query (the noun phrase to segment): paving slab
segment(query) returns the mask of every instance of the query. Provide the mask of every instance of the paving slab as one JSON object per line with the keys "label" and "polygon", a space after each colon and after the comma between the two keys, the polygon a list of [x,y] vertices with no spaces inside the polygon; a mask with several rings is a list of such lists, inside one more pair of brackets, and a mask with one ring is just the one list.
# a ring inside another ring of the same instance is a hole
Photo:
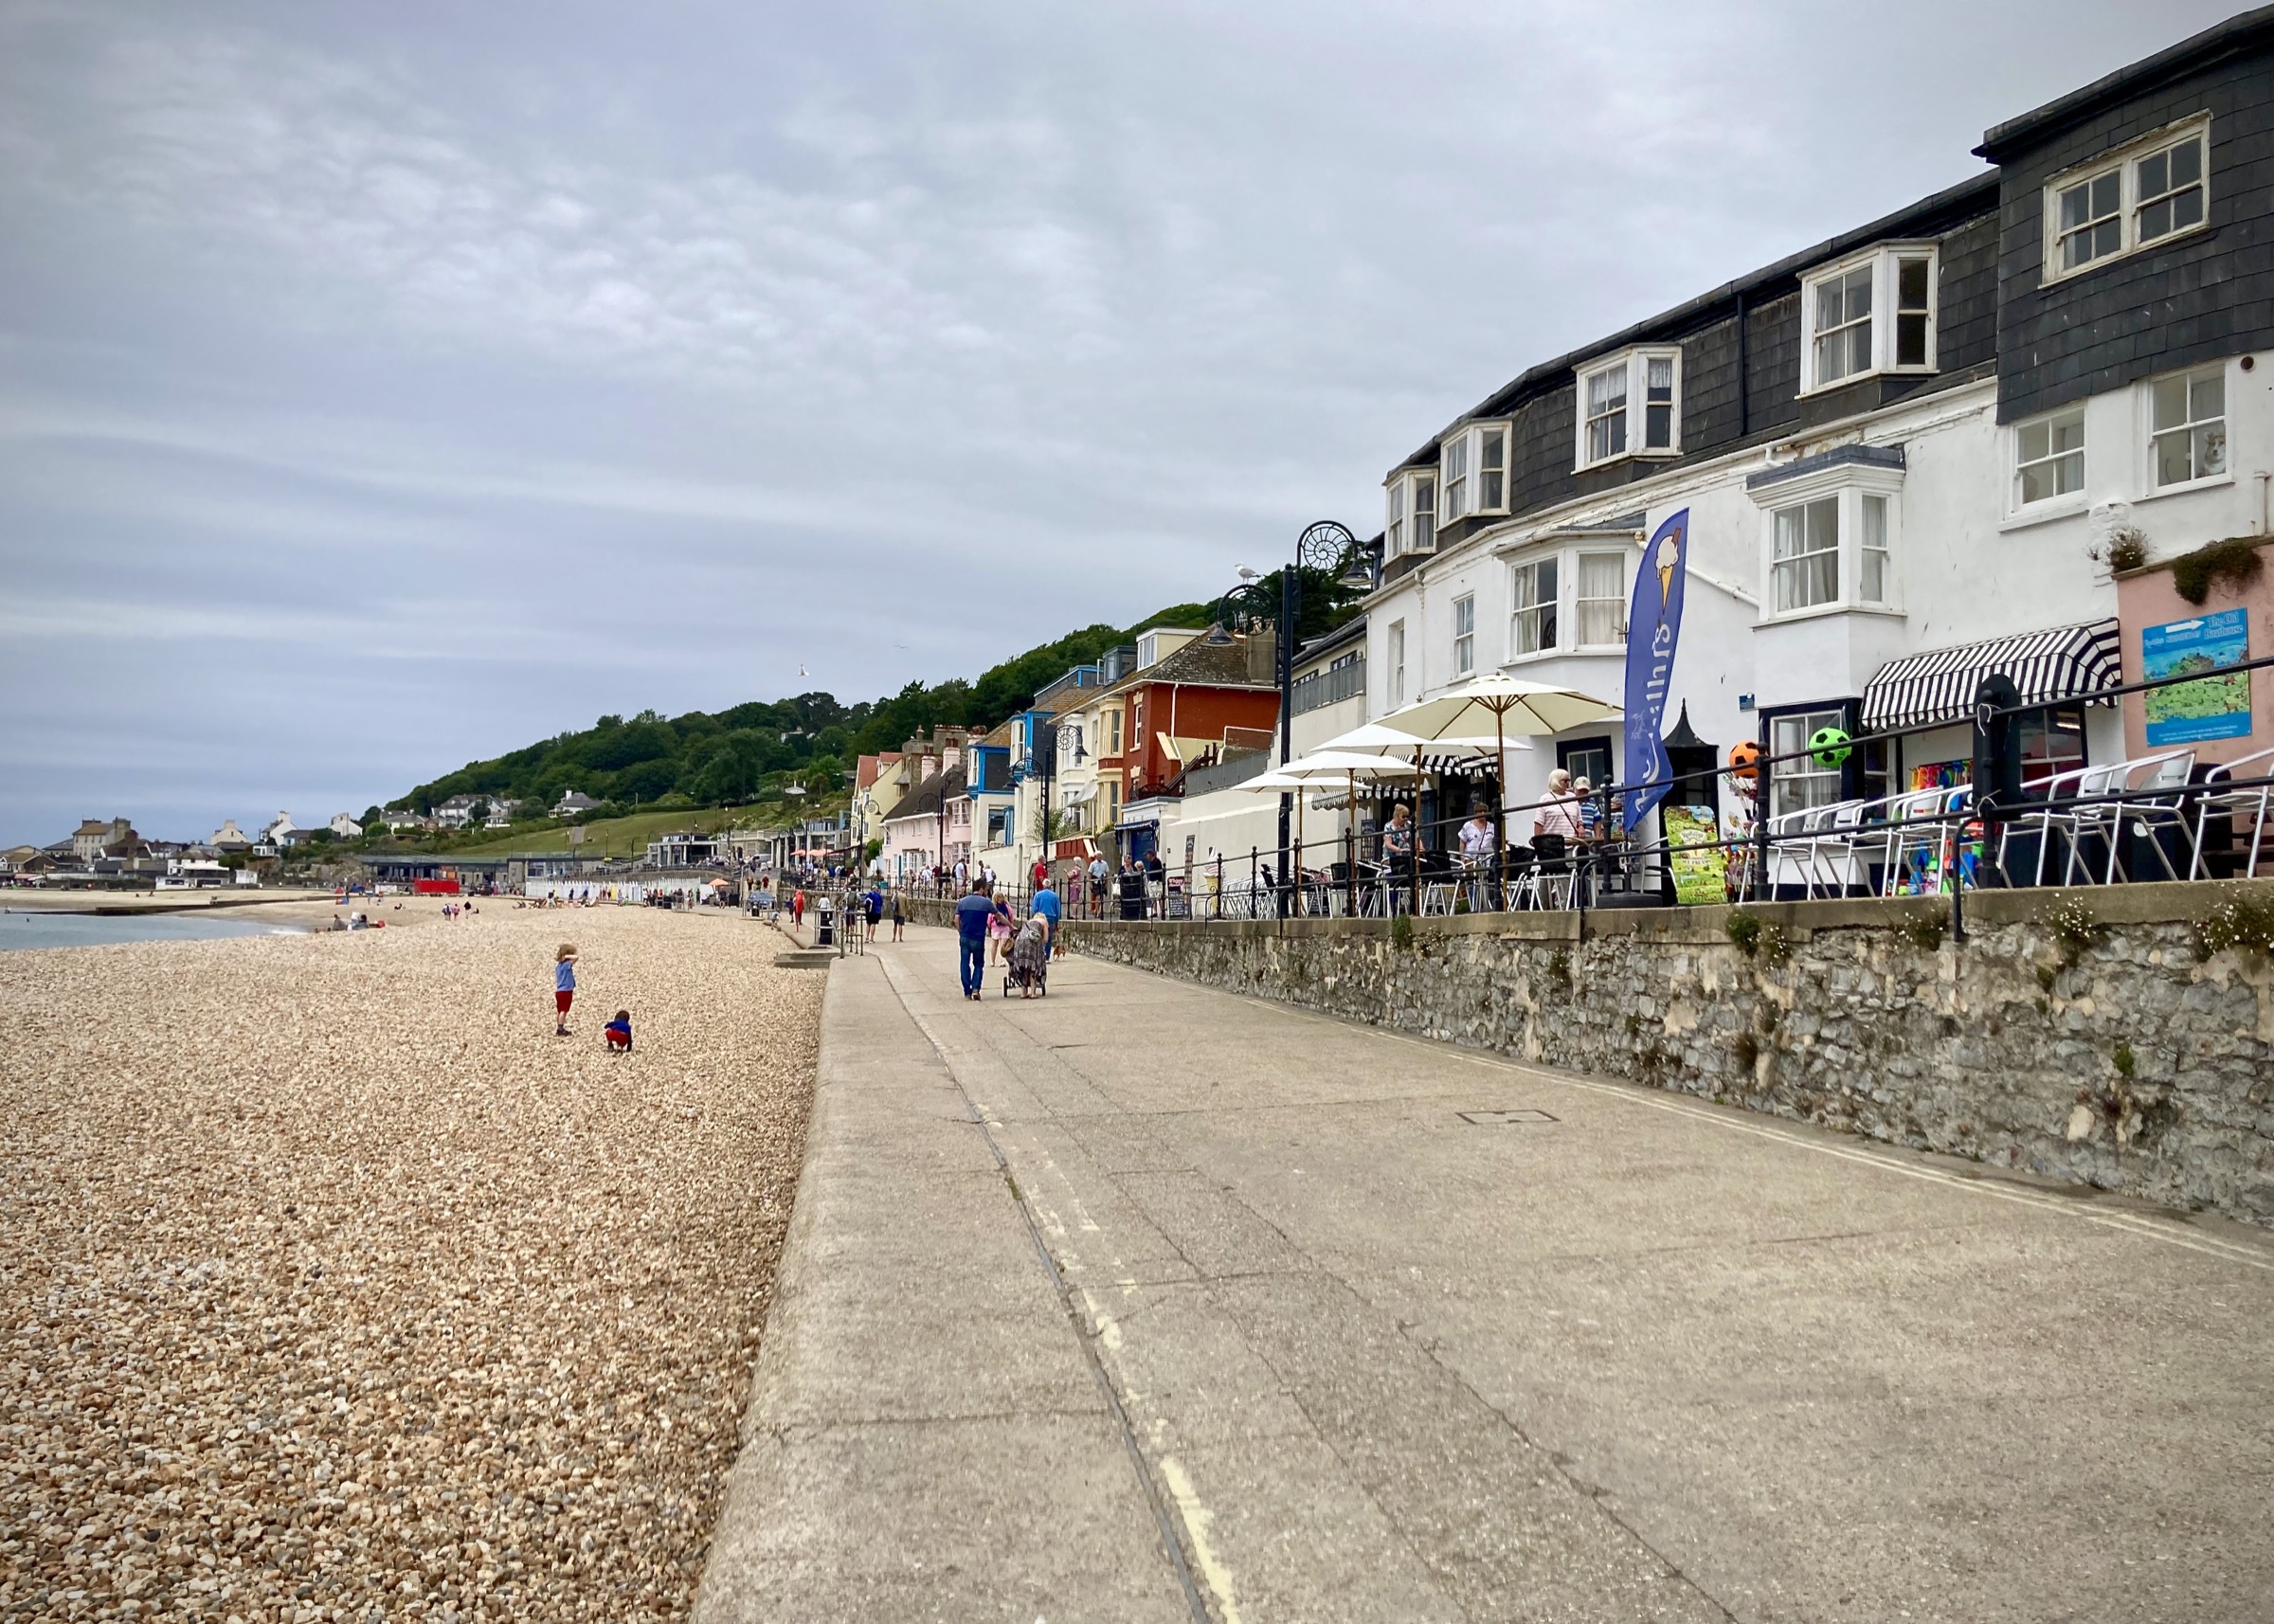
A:
{"label": "paving slab", "polygon": [[1218,1620],[2140,1620],[2265,1624],[2274,1604],[2274,1239],[2218,1220],[2165,1214],[1624,1084],[1543,1070],[1074,957],[1055,966],[1047,1000],[960,1000],[949,933],[919,928],[832,971],[815,1133],[700,1617],[1204,1618]]}

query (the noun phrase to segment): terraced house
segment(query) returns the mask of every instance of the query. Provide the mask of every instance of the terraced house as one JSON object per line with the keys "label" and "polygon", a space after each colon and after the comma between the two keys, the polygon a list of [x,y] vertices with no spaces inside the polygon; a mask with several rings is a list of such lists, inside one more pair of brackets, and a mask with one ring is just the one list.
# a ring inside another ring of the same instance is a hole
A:
{"label": "terraced house", "polygon": [[[1986,133],[1980,174],[1523,372],[1422,443],[1386,476],[1381,582],[1367,604],[1368,713],[1378,716],[1490,668],[1620,698],[1634,571],[1656,524],[1689,509],[1687,604],[1664,730],[1674,772],[1702,771],[1742,740],[1791,751],[1821,725],[1865,730],[1948,724],[1827,768],[1806,760],[1776,770],[1770,812],[1930,784],[1969,753],[1967,717],[1979,680],[2002,672],[2043,707],[2024,727],[2024,753],[2039,762],[2121,759],[2144,748],[2140,713],[2092,699],[2154,659],[2173,626],[2225,613],[2256,656],[2274,646],[2274,589],[2252,563],[2266,538],[2274,442],[2274,8],[2247,13]],[[1558,764],[1601,781],[1625,774],[1624,744],[1609,730],[1566,736],[1511,762],[1511,797],[1536,796]],[[2208,763],[2274,745],[2266,674],[2260,672],[2248,713],[2196,748]],[[2204,547],[2236,537],[2204,599],[2181,595]]]}

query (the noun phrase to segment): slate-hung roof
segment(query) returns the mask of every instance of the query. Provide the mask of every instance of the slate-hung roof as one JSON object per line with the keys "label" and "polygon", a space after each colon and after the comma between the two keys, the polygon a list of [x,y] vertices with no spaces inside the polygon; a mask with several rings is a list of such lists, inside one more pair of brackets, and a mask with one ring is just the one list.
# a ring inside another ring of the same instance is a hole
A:
{"label": "slate-hung roof", "polygon": [[966,799],[968,789],[966,769],[961,764],[929,779],[907,796],[894,809],[888,821],[894,821],[913,816],[938,816],[944,799],[953,801]]}
{"label": "slate-hung roof", "polygon": [[1778,260],[1631,326],[1530,368],[1451,423],[1401,462],[1400,467],[1432,466],[1437,461],[1444,438],[1467,423],[1505,416],[1519,403],[1545,389],[1569,385],[1577,370],[1588,361],[1635,345],[1671,341],[1689,333],[1704,319],[1724,314],[1741,296],[1755,302],[1796,292],[1801,272],[1878,242],[1912,237],[1928,237],[1996,205],[2000,177],[1993,171],[1969,179],[1875,220]]}
{"label": "slate-hung roof", "polygon": [[1254,677],[1249,672],[1247,641],[1236,638],[1222,642],[1212,642],[1208,634],[1187,642],[1151,664],[1132,673],[1084,699],[1084,704],[1110,697],[1144,684],[1164,682],[1245,689],[1276,690],[1275,677]]}

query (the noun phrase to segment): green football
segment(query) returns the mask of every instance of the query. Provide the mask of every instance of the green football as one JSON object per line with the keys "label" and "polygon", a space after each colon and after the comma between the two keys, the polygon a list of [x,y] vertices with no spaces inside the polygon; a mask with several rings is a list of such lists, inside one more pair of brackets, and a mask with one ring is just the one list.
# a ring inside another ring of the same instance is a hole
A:
{"label": "green football", "polygon": [[1825,727],[1814,732],[1807,743],[1815,762],[1826,768],[1838,768],[1848,761],[1851,753],[1850,737],[1845,731],[1833,727]]}

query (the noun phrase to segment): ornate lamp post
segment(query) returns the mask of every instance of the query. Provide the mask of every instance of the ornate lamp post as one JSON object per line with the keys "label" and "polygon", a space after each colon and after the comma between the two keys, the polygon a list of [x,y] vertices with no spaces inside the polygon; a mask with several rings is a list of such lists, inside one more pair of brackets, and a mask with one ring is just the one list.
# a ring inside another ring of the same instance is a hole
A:
{"label": "ornate lamp post", "polygon": [[[1279,702],[1279,766],[1291,759],[1292,668],[1299,641],[1298,631],[1304,578],[1308,575],[1324,587],[1363,593],[1377,586],[1378,560],[1348,528],[1335,521],[1318,521],[1307,526],[1298,537],[1291,561],[1281,569],[1276,618],[1275,667]],[[1227,592],[1214,606],[1220,620],[1242,616],[1259,620],[1271,611],[1269,591],[1259,582],[1248,581]],[[1291,795],[1283,791],[1279,799],[1277,837],[1279,910],[1284,914],[1294,893],[1290,886]]]}

